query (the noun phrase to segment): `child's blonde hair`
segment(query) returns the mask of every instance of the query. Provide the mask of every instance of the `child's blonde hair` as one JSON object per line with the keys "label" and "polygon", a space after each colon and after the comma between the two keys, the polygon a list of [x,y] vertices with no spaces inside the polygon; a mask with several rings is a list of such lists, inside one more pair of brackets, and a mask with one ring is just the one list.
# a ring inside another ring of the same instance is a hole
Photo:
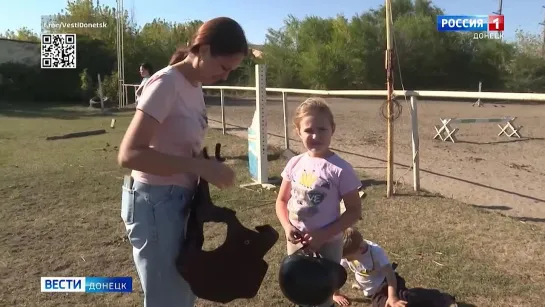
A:
{"label": "child's blonde hair", "polygon": [[363,238],[360,232],[356,229],[352,227],[346,229],[343,233],[343,256],[347,255],[352,254],[357,251],[361,247],[363,240]]}
{"label": "child's blonde hair", "polygon": [[317,112],[322,114],[326,116],[330,122],[332,127],[333,132],[335,129],[335,124],[332,111],[327,103],[324,99],[317,97],[312,97],[307,99],[297,107],[293,121],[294,127],[297,131],[300,127],[300,123],[303,117],[307,116],[310,112]]}

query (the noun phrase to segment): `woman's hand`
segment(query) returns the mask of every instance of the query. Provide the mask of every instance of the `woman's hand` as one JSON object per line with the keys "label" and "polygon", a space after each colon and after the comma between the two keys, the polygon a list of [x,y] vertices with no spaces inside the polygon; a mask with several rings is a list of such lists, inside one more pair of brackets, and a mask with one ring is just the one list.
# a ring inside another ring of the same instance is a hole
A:
{"label": "woman's hand", "polygon": [[196,166],[196,173],[211,184],[221,189],[224,189],[234,185],[236,175],[233,169],[221,162],[211,159],[198,159],[199,163]]}

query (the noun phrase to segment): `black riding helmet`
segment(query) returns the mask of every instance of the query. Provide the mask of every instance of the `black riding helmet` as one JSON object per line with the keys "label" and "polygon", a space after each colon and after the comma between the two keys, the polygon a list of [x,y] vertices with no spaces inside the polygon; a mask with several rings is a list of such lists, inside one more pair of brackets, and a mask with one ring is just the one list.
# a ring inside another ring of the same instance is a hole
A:
{"label": "black riding helmet", "polygon": [[340,264],[322,257],[316,253],[308,253],[301,249],[291,255],[286,256],[281,263],[279,273],[279,282],[281,290],[284,295],[288,300],[297,305],[308,305],[312,306],[321,304],[328,300],[334,293],[344,285],[347,279],[347,272]]}

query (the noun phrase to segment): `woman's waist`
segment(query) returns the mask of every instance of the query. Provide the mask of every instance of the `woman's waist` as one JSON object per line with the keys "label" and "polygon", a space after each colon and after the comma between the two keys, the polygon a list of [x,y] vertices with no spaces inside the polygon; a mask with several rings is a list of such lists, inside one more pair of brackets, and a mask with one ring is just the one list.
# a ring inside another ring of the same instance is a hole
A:
{"label": "woman's waist", "polygon": [[131,173],[131,177],[136,181],[140,183],[149,185],[166,186],[172,186],[177,187],[191,191],[193,191],[197,184],[198,178],[196,175],[189,173],[183,173],[175,174],[168,176],[160,176],[134,170]]}
{"label": "woman's waist", "polygon": [[164,136],[157,136],[151,141],[150,148],[163,154],[181,157],[194,157],[200,155],[200,143],[196,142],[187,141],[183,142],[174,142],[170,139],[168,139]]}

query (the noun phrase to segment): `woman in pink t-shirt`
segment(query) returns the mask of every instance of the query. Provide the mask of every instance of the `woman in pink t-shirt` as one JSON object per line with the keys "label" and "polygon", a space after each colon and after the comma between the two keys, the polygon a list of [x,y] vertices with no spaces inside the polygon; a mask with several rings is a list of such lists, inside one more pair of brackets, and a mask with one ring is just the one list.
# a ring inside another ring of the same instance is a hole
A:
{"label": "woman in pink t-shirt", "polygon": [[134,116],[121,143],[117,162],[122,166],[132,170],[131,176],[126,176],[122,192],[121,216],[126,228],[129,239],[133,247],[133,257],[144,294],[144,307],[194,307],[195,297],[186,281],[179,275],[175,264],[181,241],[185,233],[188,203],[191,199],[199,176],[221,189],[234,184],[235,174],[231,168],[217,161],[200,158],[208,120],[201,84],[210,84],[227,79],[229,73],[238,67],[248,52],[248,46],[243,29],[237,22],[229,18],[221,17],[207,21],[199,28],[192,43],[187,49],[179,49],[173,56],[168,66],[154,73],[144,87]]}

